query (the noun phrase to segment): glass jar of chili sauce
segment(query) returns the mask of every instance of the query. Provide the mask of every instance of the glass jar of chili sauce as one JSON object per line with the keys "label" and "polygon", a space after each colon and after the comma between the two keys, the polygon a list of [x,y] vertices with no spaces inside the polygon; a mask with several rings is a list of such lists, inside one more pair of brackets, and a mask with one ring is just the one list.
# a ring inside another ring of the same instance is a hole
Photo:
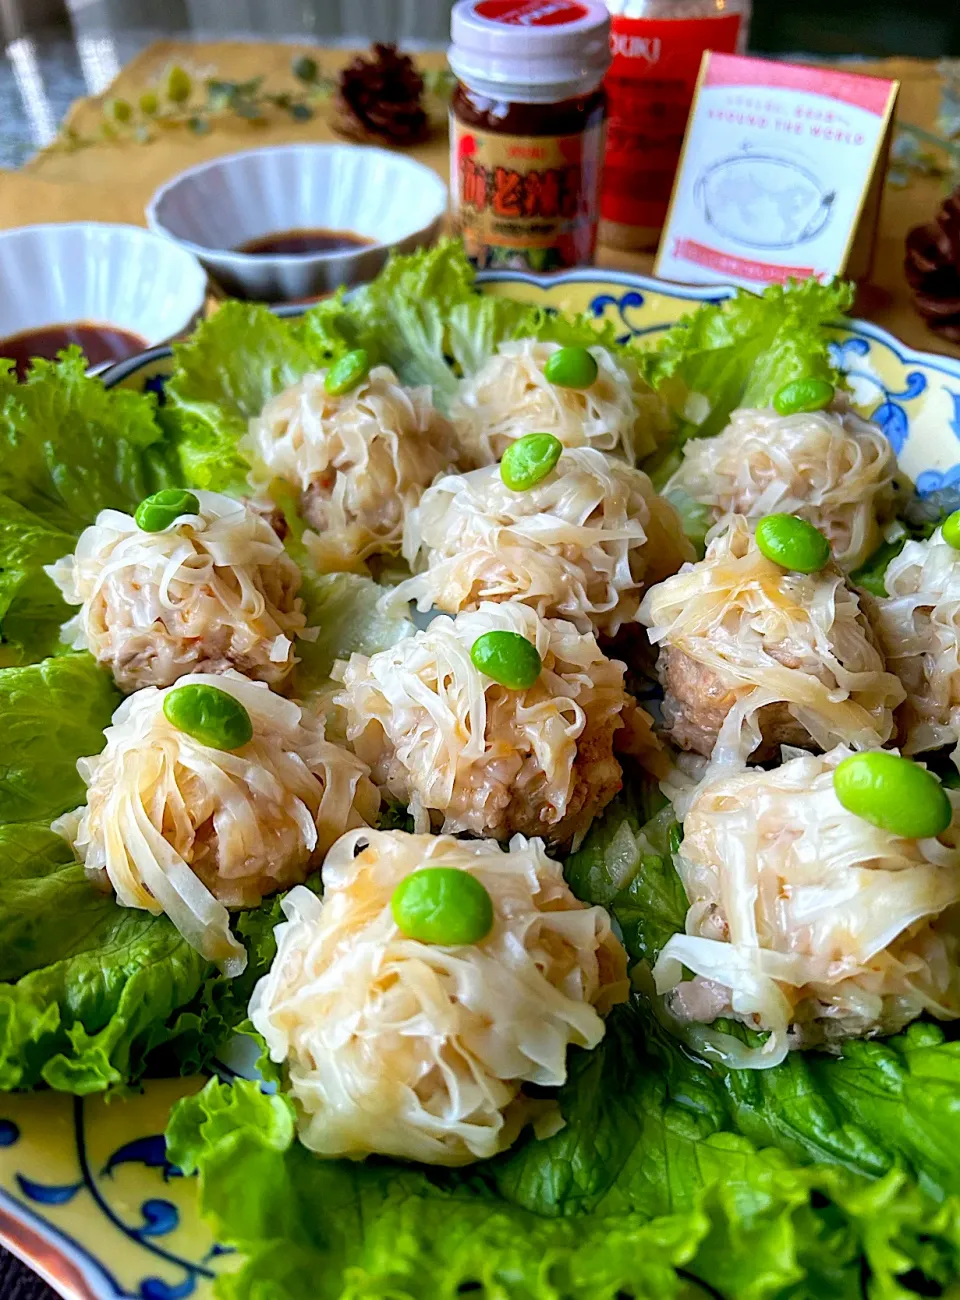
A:
{"label": "glass jar of chili sauce", "polygon": [[520,268],[537,272],[591,263],[596,245],[606,109],[603,79],[610,62],[609,13],[598,0],[460,0],[453,9],[450,64],[458,80],[451,107],[451,183],[455,228],[462,237],[469,257],[480,267]]}

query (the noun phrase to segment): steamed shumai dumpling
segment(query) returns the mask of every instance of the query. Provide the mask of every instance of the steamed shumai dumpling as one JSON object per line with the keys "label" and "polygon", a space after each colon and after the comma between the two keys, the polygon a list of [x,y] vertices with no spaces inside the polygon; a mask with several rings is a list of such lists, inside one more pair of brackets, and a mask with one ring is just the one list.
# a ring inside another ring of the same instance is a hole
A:
{"label": "steamed shumai dumpling", "polygon": [[681,1020],[707,1022],[730,1014],[771,1035],[761,1052],[740,1063],[772,1066],[791,1048],[827,1046],[836,1049],[844,1038],[894,1033],[925,1011],[943,1020],[960,1017],[960,830],[956,821],[960,792],[947,791],[954,806],[954,822],[938,839],[908,840],[877,827],[842,807],[832,784],[836,766],[852,752],[843,745],[822,756],[798,755],[772,771],[753,769],[705,781],[697,790],[684,822],[684,837],[675,861],[690,904],[684,933],[670,937],[653,969],[658,991],[668,995],[668,1007]]}
{"label": "steamed shumai dumpling", "polygon": [[[613,750],[614,734],[624,727],[643,744],[651,722],[624,690],[624,664],[603,656],[594,637],[561,620],[544,620],[523,604],[485,602],[475,611],[435,618],[427,628],[372,656],[356,654],[334,666],[333,677],[343,685],[334,700],[344,713],[347,739],[384,792],[408,805],[418,831],[437,823],[447,832],[464,831],[504,839],[516,832],[542,835],[559,844],[580,837],[621,787],[621,768]],[[473,643],[492,629],[515,632],[536,646],[544,666],[537,680],[527,689],[509,689],[483,674],[470,660]]]}
{"label": "steamed shumai dumpling", "polygon": [[599,367],[596,381],[586,389],[563,388],[549,381],[543,373],[546,363],[561,345],[524,339],[501,343],[493,356],[474,374],[464,381],[450,412],[465,462],[479,467],[499,460],[511,442],[534,431],[554,434],[565,447],[588,446],[620,456],[632,464],[653,451],[667,427],[665,406],[640,377],[634,361],[597,344],[588,349]]}
{"label": "steamed shumai dumpling", "polygon": [[421,611],[434,606],[450,613],[477,608],[482,601],[520,600],[545,617],[561,617],[575,624],[579,630],[614,636],[625,623],[634,622],[644,590],[695,557],[674,506],[655,493],[647,474],[592,447],[565,450],[554,469],[534,487],[516,492],[505,485],[497,465],[443,478],[426,491],[418,507],[408,515],[402,551],[411,568],[424,570],[394,590],[390,600],[416,600]]}
{"label": "steamed shumai dumpling", "polygon": [[769,513],[793,513],[816,525],[830,540],[836,562],[846,572],[860,566],[882,541],[881,524],[893,517],[897,460],[889,440],[875,424],[864,421],[840,398],[831,409],[780,416],[772,409],[741,409],[734,412],[727,427],[715,437],[688,439],[683,448],[683,461],[664,488],[665,494],[680,493],[710,508],[714,522],[731,512],[756,520]]}
{"label": "steamed shumai dumpling", "polygon": [[303,631],[306,621],[298,593],[302,577],[269,522],[247,503],[198,489],[199,515],[182,515],[161,532],[144,532],[130,515],[107,509],[81,534],[74,553],[45,568],[69,604],[80,605],[78,613],[63,626],[63,640],[75,649],[86,649],[111,670],[119,688],[127,693],[148,686],[166,686],[191,671],[218,672],[230,668],[279,688],[295,666],[294,638]]}
{"label": "steamed shumai dumpling", "polygon": [[[253,907],[269,894],[303,881],[341,832],[374,821],[381,802],[364,766],[354,755],[324,739],[323,720],[232,670],[219,675],[191,674],[165,690],[148,687],[125,699],[114,715],[102,754],[78,760],[78,769],[87,787],[86,804],[55,822],[53,827],[69,841],[93,883],[115,892],[120,905],[167,914],[190,944],[229,974],[239,973],[245,962],[244,948],[231,936],[226,908]],[[234,697],[247,710],[253,727],[252,739],[234,752],[213,748],[179,729],[164,716],[164,699],[175,689],[196,685],[214,687]]]}
{"label": "steamed shumai dumpling", "polygon": [[861,749],[885,744],[894,736],[894,710],[905,697],[900,681],[886,667],[858,598],[834,563],[812,574],[789,572],[762,554],[745,518],[732,516],[709,542],[705,558],[648,591],[639,611],[652,643],[659,648],[657,671],[665,690],[663,711],[668,733],[678,746],[727,763],[775,754],[781,743],[824,750],[841,741]]}
{"label": "steamed shumai dumpling", "polygon": [[[355,831],[344,836],[326,856],[323,899],[303,888],[293,889],[281,905],[288,920],[277,928],[277,954],[270,971],[256,986],[249,1013],[275,1061],[285,1063],[302,1143],[317,1154],[358,1159],[374,1153],[439,1165],[461,1165],[507,1149],[528,1120],[557,1124],[555,1104],[524,1097],[524,1083],[555,1087],[565,1081],[567,1047],[594,1048],[604,1035],[603,1014],[627,997],[626,956],[601,907],[585,907],[570,892],[559,865],[546,855],[541,841],[514,837],[507,851],[489,841],[459,841],[450,837]],[[396,925],[390,906],[395,887],[413,872],[439,866],[467,871],[485,887],[493,904],[493,929],[477,944],[444,946],[407,938]]]}
{"label": "steamed shumai dumpling", "polygon": [[960,551],[945,542],[939,528],[928,540],[908,541],[899,555],[890,561],[883,580],[888,595],[869,602],[890,669],[896,672],[908,693],[902,720],[905,732],[904,753],[913,754],[960,742]]}
{"label": "steamed shumai dumpling", "polygon": [[326,568],[356,568],[375,553],[400,551],[405,512],[417,502],[423,490],[438,473],[451,467],[456,459],[451,425],[432,405],[430,387],[406,388],[388,366],[375,366],[358,386],[337,397],[325,391],[326,371],[313,372],[269,401],[259,416],[252,420],[240,447],[252,464],[252,482],[265,488],[273,478],[289,482],[300,494],[300,511],[312,530],[306,539],[317,563]]}

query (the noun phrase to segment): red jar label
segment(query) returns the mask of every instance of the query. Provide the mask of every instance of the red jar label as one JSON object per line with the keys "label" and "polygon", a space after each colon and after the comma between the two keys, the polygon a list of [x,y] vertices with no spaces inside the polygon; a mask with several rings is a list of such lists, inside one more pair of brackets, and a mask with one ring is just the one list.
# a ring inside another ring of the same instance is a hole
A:
{"label": "red jar label", "polygon": [[463,239],[469,257],[482,267],[500,267],[544,271],[592,262],[596,240],[598,219],[598,187],[603,145],[603,124],[575,134],[559,136],[517,136],[468,127],[451,114],[451,184],[455,227]]}
{"label": "red jar label", "polygon": [[710,18],[673,19],[613,18],[611,32],[612,64],[605,82],[608,95],[608,131],[600,212],[605,220],[651,230],[661,227],[665,218],[702,57],[706,49],[727,53],[735,52],[742,22],[739,14]]}
{"label": "red jar label", "polygon": [[588,16],[589,10],[574,0],[482,0],[473,11],[479,16],[489,20],[517,26],[556,26],[579,21]]}

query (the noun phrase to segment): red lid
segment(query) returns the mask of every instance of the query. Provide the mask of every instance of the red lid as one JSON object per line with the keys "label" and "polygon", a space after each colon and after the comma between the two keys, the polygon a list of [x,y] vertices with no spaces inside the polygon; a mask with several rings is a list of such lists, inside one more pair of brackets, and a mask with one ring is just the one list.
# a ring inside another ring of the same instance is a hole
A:
{"label": "red lid", "polygon": [[590,91],[602,81],[610,62],[609,37],[610,19],[606,6],[596,0],[460,0],[452,12],[452,45],[449,55],[451,67],[460,80],[479,93],[522,102],[552,102]]}
{"label": "red lid", "polygon": [[479,17],[510,25],[529,27],[555,26],[578,22],[589,15],[589,9],[576,0],[492,0],[479,0],[472,11]]}

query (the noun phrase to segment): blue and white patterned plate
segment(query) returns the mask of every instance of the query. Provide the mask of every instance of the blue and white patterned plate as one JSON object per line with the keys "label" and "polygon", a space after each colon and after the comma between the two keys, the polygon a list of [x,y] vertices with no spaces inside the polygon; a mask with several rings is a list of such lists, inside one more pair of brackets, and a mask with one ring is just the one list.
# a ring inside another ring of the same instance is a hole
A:
{"label": "blue and white patterned plate", "polygon": [[[220,1251],[197,1216],[193,1181],[178,1176],[164,1161],[162,1135],[172,1102],[201,1085],[197,1079],[149,1081],[141,1094],[108,1103],[97,1097],[75,1099],[49,1092],[32,1096],[0,1095],[0,1240],[29,1263],[69,1300],[185,1300],[209,1300],[214,1273],[231,1265],[231,1255]],[[923,493],[960,483],[960,360],[915,352],[870,323],[858,322],[835,332],[836,358],[851,380],[857,403],[886,431],[905,470]],[[656,335],[701,301],[717,301],[732,290],[682,287],[618,272],[586,270],[546,277],[491,272],[480,277],[485,291],[614,320],[622,339]],[[161,390],[170,369],[170,350],[158,348],[119,364],[103,375],[106,384]]]}

